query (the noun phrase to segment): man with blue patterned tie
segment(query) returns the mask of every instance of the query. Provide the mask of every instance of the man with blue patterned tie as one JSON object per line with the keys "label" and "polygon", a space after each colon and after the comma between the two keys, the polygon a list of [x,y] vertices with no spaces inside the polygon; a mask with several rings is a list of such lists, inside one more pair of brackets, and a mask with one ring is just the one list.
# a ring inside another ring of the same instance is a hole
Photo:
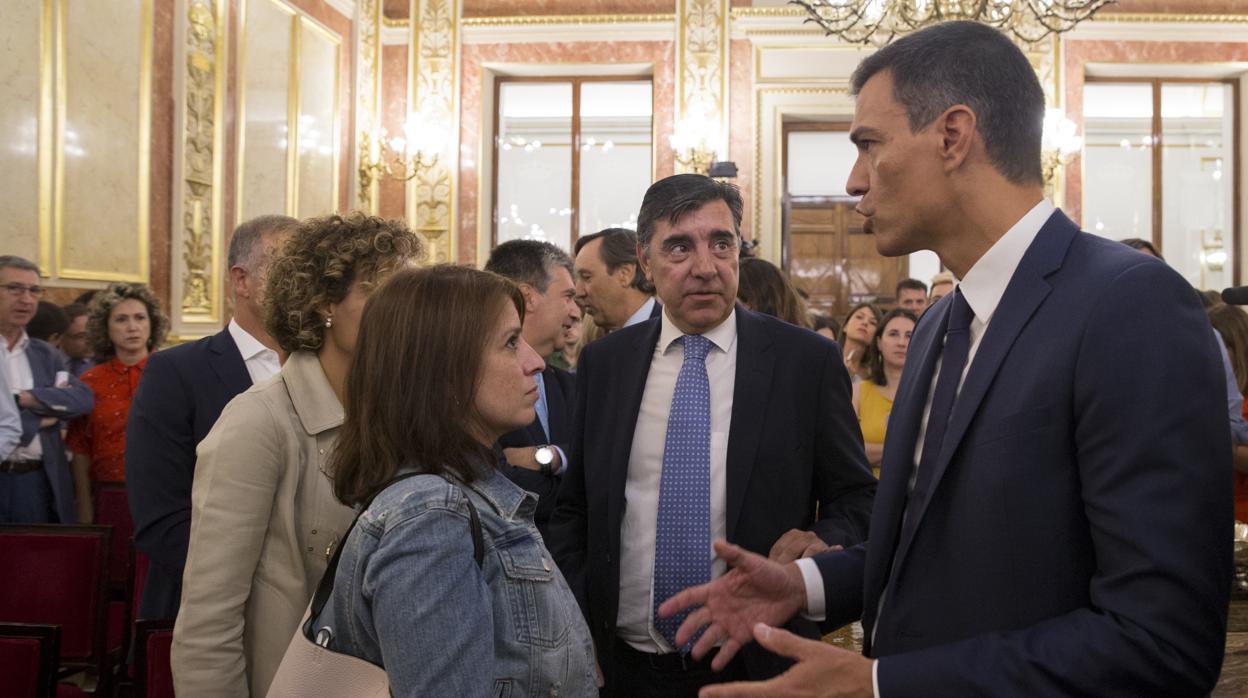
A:
{"label": "man with blue patterned tie", "polygon": [[[536,377],[539,390],[535,419],[529,426],[505,434],[498,440],[497,449],[504,472],[515,483],[539,496],[535,522],[549,547],[550,535],[547,524],[555,504],[555,495],[567,460],[566,456],[571,431],[575,378],[568,372],[548,364]],[[499,245],[492,251],[484,270],[507,277],[520,286],[526,305],[522,337],[543,359],[566,347],[565,331],[577,321],[572,261],[567,253],[550,243],[536,240],[512,240]]]}
{"label": "man with blue patterned tie", "polygon": [[[709,660],[695,661],[673,639],[680,620],[661,622],[654,609],[679,589],[721,576],[726,567],[712,558],[711,541],[722,536],[750,550],[782,561],[865,539],[874,486],[850,400],[850,384],[835,342],[736,305],[741,201],[737,188],[700,175],[675,175],[649,187],[638,215],[638,258],[665,309],[661,316],[620,330],[585,347],[578,362],[577,407],[570,462],[552,521],[552,551],[589,619],[609,696],[692,696],[705,684],[731,679],[773,676],[784,668],[778,657],[759,651],[746,652],[722,674],[712,674]],[[797,623],[794,629],[810,633],[814,625]]]}

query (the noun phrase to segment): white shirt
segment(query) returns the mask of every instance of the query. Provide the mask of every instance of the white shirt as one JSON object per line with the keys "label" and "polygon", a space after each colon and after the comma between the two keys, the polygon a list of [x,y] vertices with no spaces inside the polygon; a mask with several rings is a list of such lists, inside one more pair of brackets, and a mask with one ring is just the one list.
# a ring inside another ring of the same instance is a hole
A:
{"label": "white shirt", "polygon": [[[23,391],[31,390],[35,387],[32,368],[27,353],[30,342],[29,337],[23,329],[21,337],[11,350],[6,339],[0,338],[0,356],[3,360],[3,366],[7,372],[9,390],[15,395]],[[16,460],[42,460],[42,451],[41,440],[37,434],[27,446],[14,449],[7,457]]]}
{"label": "white shirt", "polygon": [[[955,280],[974,315],[969,328],[970,342],[966,364],[958,385],[959,391],[969,371],[981,340],[1021,260],[1045,223],[1055,211],[1054,204],[1043,198],[1017,222],[981,256],[961,280]],[[822,619],[827,608],[822,578],[813,560],[804,559],[797,562],[805,582],[808,602],[807,615],[815,619]],[[915,483],[931,409],[934,390],[943,357],[938,357],[932,374],[913,457],[914,464],[908,486],[911,491]],[[873,632],[873,639],[888,591],[886,586],[877,607],[877,622]],[[873,664],[873,680],[875,697],[879,698],[878,681],[876,677],[878,662]]]}
{"label": "white shirt", "polygon": [[258,384],[278,374],[281,367],[277,352],[267,347],[241,327],[235,320],[231,319],[227,329],[239,350],[253,384]]}
{"label": "white shirt", "polygon": [[[659,493],[668,417],[677,379],[683,360],[683,344],[673,344],[683,335],[664,311],[660,339],[655,347],[636,424],[630,453],[625,491],[626,504],[620,531],[620,583],[616,633],[637,650],[653,653],[665,653],[675,651],[653,627],[653,585]],[[726,471],[727,447],[735,386],[737,326],[734,309],[722,323],[704,334],[713,345],[706,358],[711,404],[710,481],[710,540],[726,537]],[[712,579],[726,572],[726,564],[716,559],[712,566]]]}
{"label": "white shirt", "polygon": [[[0,460],[7,459],[19,442],[22,432],[20,413],[15,400],[15,394],[9,386],[8,371],[6,366],[5,370],[0,370]],[[8,345],[4,340],[0,338],[0,343]]]}
{"label": "white shirt", "polygon": [[656,302],[655,298],[652,296],[634,312],[624,324],[623,327],[628,327],[644,321],[650,318],[652,312]]}

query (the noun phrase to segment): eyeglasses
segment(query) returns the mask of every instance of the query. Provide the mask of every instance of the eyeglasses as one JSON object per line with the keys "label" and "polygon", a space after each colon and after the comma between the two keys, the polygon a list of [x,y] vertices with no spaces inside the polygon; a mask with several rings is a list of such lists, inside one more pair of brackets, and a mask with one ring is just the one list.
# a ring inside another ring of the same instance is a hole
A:
{"label": "eyeglasses", "polygon": [[25,294],[29,293],[33,299],[38,299],[43,295],[45,288],[41,286],[28,286],[17,283],[0,284],[0,287],[6,291],[8,295],[15,298],[19,298]]}

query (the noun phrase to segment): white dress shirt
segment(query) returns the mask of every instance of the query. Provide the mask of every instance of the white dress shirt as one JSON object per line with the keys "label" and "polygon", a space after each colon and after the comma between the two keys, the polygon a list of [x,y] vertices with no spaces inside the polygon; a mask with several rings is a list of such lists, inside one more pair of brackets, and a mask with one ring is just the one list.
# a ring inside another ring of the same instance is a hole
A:
{"label": "white dress shirt", "polygon": [[624,324],[623,327],[628,327],[644,321],[650,318],[652,312],[656,302],[655,298],[652,296],[634,312]]}
{"label": "white dress shirt", "polygon": [[[0,337],[0,356],[3,360],[3,366],[6,371],[10,391],[15,394],[35,388],[32,368],[27,353],[30,342],[30,338],[23,329],[21,337],[11,350],[9,349],[7,341]],[[37,434],[27,446],[15,448],[8,457],[14,460],[42,460],[42,451],[41,440]]]}
{"label": "white dress shirt", "polygon": [[[1021,260],[1045,223],[1055,211],[1054,204],[1043,198],[1017,222],[980,257],[961,280],[955,280],[974,315],[969,328],[970,345],[965,366],[958,384],[959,391],[970,369],[981,340]],[[803,575],[807,593],[807,616],[818,620],[823,619],[826,609],[822,577],[812,559],[798,560],[798,566]],[[915,448],[912,458],[914,464],[907,489],[912,490],[915,483],[931,409],[935,384],[938,378],[943,357],[938,357],[932,374]],[[873,632],[873,640],[888,592],[887,586],[882,593],[877,610],[877,622]],[[873,665],[873,680],[875,697],[879,698],[876,661]]]}
{"label": "white dress shirt", "polygon": [[279,357],[277,352],[267,347],[241,327],[235,320],[231,319],[228,325],[228,330],[240,352],[253,385],[258,384],[278,374],[281,368]]}
{"label": "white dress shirt", "polygon": [[[4,370],[0,370],[0,460],[8,459],[10,454],[15,448],[20,440],[22,432],[20,413],[15,400],[16,393],[9,387],[8,371],[6,366]],[[0,344],[6,344],[2,338]]]}
{"label": "white dress shirt", "polygon": [[[655,348],[638,415],[631,447],[625,491],[625,505],[620,532],[620,580],[617,634],[635,649],[651,653],[664,653],[676,651],[653,627],[653,586],[659,494],[668,418],[677,379],[683,360],[683,344],[674,344],[683,334],[663,312],[660,338]],[[711,404],[710,482],[710,540],[726,537],[726,470],[727,448],[735,384],[737,349],[737,327],[734,309],[722,323],[704,334],[713,345],[706,358]],[[716,559],[712,566],[712,579],[726,572],[726,564]]]}

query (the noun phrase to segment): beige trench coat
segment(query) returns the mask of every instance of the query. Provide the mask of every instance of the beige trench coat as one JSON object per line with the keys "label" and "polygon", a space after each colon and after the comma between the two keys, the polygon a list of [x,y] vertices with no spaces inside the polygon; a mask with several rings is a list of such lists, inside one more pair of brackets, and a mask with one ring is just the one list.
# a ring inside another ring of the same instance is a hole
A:
{"label": "beige trench coat", "polygon": [[314,353],[294,352],[276,377],[252,388],[232,400],[197,449],[197,463],[192,492],[192,523],[181,605],[174,632],[172,663],[176,693],[186,696],[264,696],[327,563],[327,549],[343,535],[353,518],[353,511],[335,500],[327,470],[328,458],[343,419],[343,410]]}

